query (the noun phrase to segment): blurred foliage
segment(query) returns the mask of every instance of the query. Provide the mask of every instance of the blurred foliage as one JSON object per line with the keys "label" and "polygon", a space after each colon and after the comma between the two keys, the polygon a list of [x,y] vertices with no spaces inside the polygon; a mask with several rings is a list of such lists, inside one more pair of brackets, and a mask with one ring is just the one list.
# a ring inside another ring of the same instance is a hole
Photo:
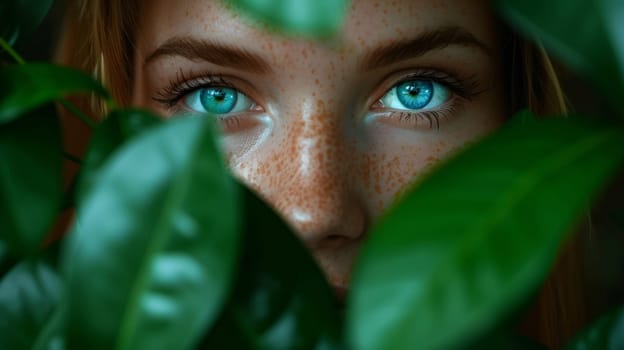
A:
{"label": "blurred foliage", "polygon": [[18,119],[0,126],[0,174],[0,216],[2,239],[17,252],[27,255],[37,252],[45,234],[58,214],[61,206],[63,192],[61,187],[62,179],[61,129],[54,106],[48,104],[23,114]]}
{"label": "blurred foliage", "polygon": [[564,348],[567,350],[603,349],[611,349],[618,350],[624,348],[624,305],[606,315],[595,322],[572,341]]}
{"label": "blurred foliage", "polygon": [[12,0],[0,2],[0,38],[2,38],[10,45],[14,45],[19,38],[33,31],[41,22],[52,5],[53,0]]}
{"label": "blurred foliage", "polygon": [[[526,348],[529,343],[500,328],[500,323],[529,298],[548,272],[560,244],[587,204],[622,167],[624,125],[610,117],[593,124],[581,118],[535,119],[528,111],[518,116],[498,132],[445,163],[394,206],[375,227],[357,263],[345,319],[314,260],[275,213],[252,193],[243,189],[229,176],[219,151],[210,118],[181,118],[165,123],[147,111],[116,109],[104,87],[84,73],[55,65],[25,63],[12,47],[18,37],[38,25],[51,3],[8,0],[0,4],[0,45],[17,63],[0,67],[0,259],[10,256],[22,261],[9,267],[0,282],[0,348],[71,349],[182,349],[192,347],[270,349],[414,349],[461,348],[476,338],[482,338],[484,347]],[[624,49],[621,1],[601,0],[594,6],[582,6],[580,1],[531,1],[501,0],[495,3],[513,25],[542,41],[572,67],[592,77],[619,108],[624,95]],[[59,121],[51,102],[58,102],[95,129],[81,169],[76,202],[77,216],[61,251],[60,265],[44,263],[42,241],[60,211],[64,191],[61,182],[62,148]],[[338,34],[350,3],[336,0],[227,0],[256,20],[286,33],[326,39]],[[621,308],[580,335],[569,348],[623,348]],[[111,110],[103,123],[96,124],[63,98],[84,92],[105,99]]]}
{"label": "blurred foliage", "polygon": [[597,0],[590,3],[584,0],[495,0],[495,4],[512,25],[532,38],[537,38],[549,49],[570,67],[590,79],[600,91],[610,98],[616,108],[623,112],[622,97],[624,93],[624,3],[620,0]]}
{"label": "blurred foliage", "polygon": [[315,38],[330,38],[340,30],[345,16],[349,8],[349,1],[345,0],[224,0],[229,4],[249,15],[251,19],[274,28],[283,33]]}
{"label": "blurred foliage", "polygon": [[[521,302],[544,279],[562,239],[582,213],[588,200],[602,184],[624,162],[624,147],[618,147],[624,134],[621,124],[597,124],[574,118],[549,118],[539,121],[518,115],[498,132],[461,154],[423,183],[378,223],[362,251],[352,283],[353,291],[348,317],[351,338],[358,349],[402,349],[420,347],[433,349],[455,347],[460,340],[488,329],[513,306]],[[367,322],[376,318],[376,323]]]}

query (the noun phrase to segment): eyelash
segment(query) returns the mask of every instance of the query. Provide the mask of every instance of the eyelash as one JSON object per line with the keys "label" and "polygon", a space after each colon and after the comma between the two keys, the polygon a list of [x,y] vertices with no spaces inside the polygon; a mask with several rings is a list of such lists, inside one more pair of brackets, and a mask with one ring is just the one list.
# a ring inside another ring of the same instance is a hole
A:
{"label": "eyelash", "polygon": [[[448,73],[435,69],[423,68],[410,73],[394,83],[391,88],[384,91],[384,95],[401,83],[416,79],[433,81],[449,89],[453,94],[449,101],[443,105],[448,105],[444,110],[439,109],[408,111],[403,110],[385,111],[387,117],[416,128],[418,121],[427,121],[430,129],[434,126],[438,129],[442,120],[458,112],[462,105],[461,100],[471,101],[475,97],[485,91],[479,88],[479,83],[475,75],[462,77],[457,74]],[[160,103],[168,109],[173,110],[180,100],[190,93],[202,88],[220,86],[238,89],[235,85],[230,83],[224,76],[217,74],[196,74],[192,72],[188,76],[181,68],[177,73],[175,79],[169,81],[168,85],[157,93],[152,99]],[[380,103],[380,97],[373,105]]]}
{"label": "eyelash", "polygon": [[198,89],[218,86],[238,89],[233,84],[229,83],[227,79],[223,76],[218,74],[204,74],[206,75],[191,73],[189,78],[181,68],[177,73],[175,79],[169,81],[169,83],[165,88],[161,90],[151,99],[162,104],[168,109],[172,109],[180,100],[188,94]]}
{"label": "eyelash", "polygon": [[[427,68],[422,68],[414,72],[408,74],[397,81],[388,89],[384,91],[384,95],[401,83],[413,80],[429,80],[439,84],[446,88],[450,89],[452,95],[448,101],[443,104],[444,109],[417,110],[413,111],[397,110],[384,111],[388,118],[416,129],[419,122],[424,121],[428,124],[429,130],[435,126],[438,131],[441,121],[459,112],[463,105],[462,100],[469,101],[485,91],[479,87],[479,82],[476,75],[462,76],[458,74],[451,73],[447,73],[437,69]],[[378,98],[373,105],[379,103]]]}

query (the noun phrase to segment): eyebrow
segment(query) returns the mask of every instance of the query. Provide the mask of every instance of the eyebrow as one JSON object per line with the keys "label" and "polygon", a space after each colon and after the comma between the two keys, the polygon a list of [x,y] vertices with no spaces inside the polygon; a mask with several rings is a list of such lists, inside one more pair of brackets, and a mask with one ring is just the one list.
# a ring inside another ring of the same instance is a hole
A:
{"label": "eyebrow", "polygon": [[193,61],[203,60],[220,66],[229,67],[253,73],[266,73],[272,70],[270,65],[257,54],[248,51],[243,49],[230,46],[210,41],[202,40],[190,37],[172,37],[166,41],[152,52],[144,61],[146,65],[162,57],[180,56]]}
{"label": "eyebrow", "polygon": [[372,70],[408,59],[421,56],[431,51],[445,48],[454,45],[477,48],[488,56],[491,56],[490,51],[487,46],[474,35],[465,29],[459,27],[453,26],[451,27],[445,27],[434,30],[427,31],[410,40],[393,43],[376,49],[366,55],[362,61],[361,66],[361,70]]}

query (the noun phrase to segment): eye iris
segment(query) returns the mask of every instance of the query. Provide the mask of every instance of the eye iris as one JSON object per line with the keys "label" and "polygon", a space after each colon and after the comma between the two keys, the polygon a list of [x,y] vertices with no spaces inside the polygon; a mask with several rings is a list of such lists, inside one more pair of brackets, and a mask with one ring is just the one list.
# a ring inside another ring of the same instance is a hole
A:
{"label": "eye iris", "polygon": [[420,109],[426,106],[431,100],[433,96],[433,84],[431,81],[419,80],[413,80],[402,83],[396,87],[396,92],[399,100],[406,108],[413,109]]}
{"label": "eye iris", "polygon": [[212,88],[206,88],[201,90],[200,95],[200,101],[203,108],[209,113],[222,114],[230,112],[235,106],[238,98],[237,93],[234,89],[219,87]]}

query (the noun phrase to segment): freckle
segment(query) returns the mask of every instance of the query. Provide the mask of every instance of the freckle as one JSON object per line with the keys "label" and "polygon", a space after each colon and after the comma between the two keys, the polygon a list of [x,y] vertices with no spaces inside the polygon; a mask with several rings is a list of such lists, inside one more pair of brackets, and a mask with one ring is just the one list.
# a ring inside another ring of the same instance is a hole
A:
{"label": "freckle", "polygon": [[376,193],[379,194],[381,194],[382,191],[381,190],[380,184],[378,182],[375,186],[375,188],[374,188]]}

